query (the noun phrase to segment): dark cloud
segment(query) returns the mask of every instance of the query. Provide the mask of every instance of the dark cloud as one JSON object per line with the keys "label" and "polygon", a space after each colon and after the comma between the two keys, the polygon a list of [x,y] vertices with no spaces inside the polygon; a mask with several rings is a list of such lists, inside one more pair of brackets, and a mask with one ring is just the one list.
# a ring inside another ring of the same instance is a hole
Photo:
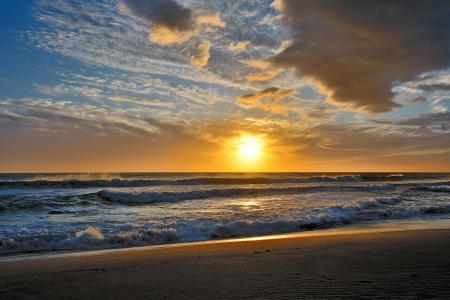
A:
{"label": "dark cloud", "polygon": [[276,64],[289,68],[293,67],[301,74],[320,82],[331,94],[331,101],[352,106],[371,113],[378,113],[392,110],[399,105],[391,101],[394,95],[390,88],[397,82],[408,79],[420,73],[449,66],[450,50],[450,6],[448,0],[419,0],[403,1],[381,0],[349,0],[345,1],[331,0],[284,0],[282,7],[284,19],[291,26],[294,43],[273,59]]}
{"label": "dark cloud", "polygon": [[190,31],[194,26],[194,22],[191,10],[183,7],[174,0],[123,0],[123,3],[136,15],[156,25],[160,25],[168,28],[172,30],[183,31]]}

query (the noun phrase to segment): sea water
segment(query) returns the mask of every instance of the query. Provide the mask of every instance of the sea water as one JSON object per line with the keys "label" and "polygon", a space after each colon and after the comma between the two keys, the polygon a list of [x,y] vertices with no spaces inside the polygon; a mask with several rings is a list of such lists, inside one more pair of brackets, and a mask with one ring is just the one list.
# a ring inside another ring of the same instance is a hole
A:
{"label": "sea water", "polygon": [[46,251],[102,249],[138,246],[284,233],[340,226],[405,219],[450,219],[450,173],[351,173],[159,173],[117,173],[113,174],[0,174],[0,255]]}

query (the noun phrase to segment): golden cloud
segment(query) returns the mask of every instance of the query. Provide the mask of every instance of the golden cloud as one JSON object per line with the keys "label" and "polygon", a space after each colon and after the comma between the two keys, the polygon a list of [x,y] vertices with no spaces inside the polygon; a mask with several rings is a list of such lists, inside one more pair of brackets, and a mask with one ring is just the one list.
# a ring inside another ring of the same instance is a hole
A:
{"label": "golden cloud", "polygon": [[268,69],[270,70],[264,70],[259,72],[253,73],[246,75],[245,79],[249,81],[266,81],[272,79],[276,77],[280,74],[280,71],[272,69]]}
{"label": "golden cloud", "polygon": [[266,111],[279,112],[285,112],[289,108],[289,104],[281,101],[291,96],[298,94],[298,91],[289,89],[283,89],[276,87],[271,87],[255,93],[249,94],[245,94],[240,96],[236,99],[238,104],[247,107],[255,107]]}
{"label": "golden cloud", "polygon": [[242,41],[240,42],[233,42],[229,45],[228,49],[231,51],[236,52],[240,52],[245,50],[249,47],[250,43],[250,41]]}
{"label": "golden cloud", "polygon": [[183,43],[189,40],[195,33],[194,31],[185,30],[181,31],[177,29],[173,29],[160,25],[154,25],[150,31],[148,38],[149,38],[149,41],[162,45],[168,45],[176,43]]}
{"label": "golden cloud", "polygon": [[225,22],[222,20],[219,14],[220,13],[214,13],[210,14],[200,15],[196,17],[196,24],[199,25],[209,25],[215,27],[220,27],[222,28],[226,26]]}
{"label": "golden cloud", "polygon": [[204,41],[199,44],[199,45],[196,50],[195,54],[191,56],[191,61],[192,65],[198,68],[202,68],[206,66],[209,60],[210,55],[209,51],[211,46],[209,42],[205,41]]}

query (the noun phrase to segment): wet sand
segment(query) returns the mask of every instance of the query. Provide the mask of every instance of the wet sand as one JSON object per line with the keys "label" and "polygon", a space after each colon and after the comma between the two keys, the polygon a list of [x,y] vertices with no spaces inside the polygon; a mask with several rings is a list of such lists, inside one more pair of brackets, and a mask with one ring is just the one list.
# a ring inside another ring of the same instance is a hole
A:
{"label": "wet sand", "polygon": [[172,247],[152,247],[58,255],[22,257],[18,259],[0,259],[0,299],[327,299],[331,298],[386,299],[398,298],[413,299],[431,298],[450,299],[450,229],[426,229],[395,232],[363,232],[302,236],[278,236],[271,238],[186,244]]}

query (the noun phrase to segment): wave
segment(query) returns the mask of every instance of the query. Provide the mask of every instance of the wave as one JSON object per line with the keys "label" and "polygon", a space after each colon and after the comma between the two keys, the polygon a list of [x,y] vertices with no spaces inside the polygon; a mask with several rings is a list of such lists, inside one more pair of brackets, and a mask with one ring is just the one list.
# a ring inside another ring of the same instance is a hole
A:
{"label": "wave", "polygon": [[50,214],[64,213],[64,211],[60,210],[72,207],[80,207],[98,203],[98,199],[95,195],[89,194],[78,196],[39,196],[35,195],[21,196],[10,194],[0,195],[0,214],[3,213],[18,211],[23,211],[46,210]]}
{"label": "wave", "polygon": [[125,192],[102,190],[95,194],[107,201],[114,202],[135,204],[144,203],[177,202],[189,200],[196,200],[212,198],[232,197],[262,195],[285,194],[308,192],[339,190],[361,190],[365,191],[378,190],[386,190],[395,189],[396,186],[391,184],[386,184],[382,185],[347,186],[314,186],[294,187],[272,188],[241,188],[219,189],[200,190],[196,191],[178,192]]}
{"label": "wave", "polygon": [[116,232],[108,233],[97,228],[91,227],[71,233],[55,234],[26,235],[9,237],[0,240],[0,254],[6,254],[45,251],[102,249],[115,248],[184,242],[270,234],[276,234],[331,227],[364,221],[371,221],[383,219],[400,219],[414,216],[419,217],[423,215],[450,213],[450,205],[414,207],[406,209],[394,205],[403,201],[403,197],[385,197],[361,202],[358,204],[346,206],[333,206],[323,210],[312,209],[308,215],[298,219],[250,220],[238,220],[226,222],[220,220],[216,220],[205,223],[200,220],[179,220],[173,223],[166,224],[164,228],[154,228],[154,225],[128,226],[119,226]]}
{"label": "wave", "polygon": [[400,181],[441,179],[448,180],[449,176],[437,175],[422,176],[390,175],[374,175],[362,174],[360,175],[344,175],[328,176],[324,175],[316,176],[301,176],[279,177],[272,176],[254,177],[200,177],[176,179],[130,179],[113,177],[109,178],[95,179],[70,177],[70,176],[54,179],[49,178],[45,179],[39,179],[40,177],[24,180],[0,180],[0,188],[35,188],[39,189],[52,188],[106,188],[168,186],[180,186],[184,185],[188,186],[203,185],[252,185],[275,184],[331,183],[388,182],[394,182],[401,185]]}
{"label": "wave", "polygon": [[47,196],[37,195],[26,195],[22,196],[13,194],[6,194],[0,195],[0,214],[12,211],[23,210],[50,210],[73,206],[100,205],[111,203],[136,205],[141,204],[170,203],[174,203],[182,201],[232,197],[260,196],[273,195],[282,195],[302,193],[348,191],[364,192],[393,191],[400,187],[407,187],[401,191],[422,191],[431,192],[448,193],[450,182],[440,182],[438,183],[431,183],[426,186],[418,186],[407,183],[403,184],[372,184],[350,185],[317,185],[303,186],[271,187],[267,188],[263,187],[223,188],[201,190],[174,192],[127,191],[111,190],[103,190],[93,193],[66,195]]}
{"label": "wave", "polygon": [[414,180],[429,179],[448,178],[450,175],[422,174],[420,176],[416,174],[367,174],[345,175],[337,175],[333,176],[327,175],[318,175],[304,176],[292,174],[292,176],[282,176],[278,177],[274,175],[270,176],[248,177],[199,177],[176,179],[151,179],[139,178],[128,179],[108,174],[97,178],[91,176],[69,175],[53,177],[49,176],[38,176],[23,180],[0,180],[0,188],[77,188],[100,187],[136,187],[182,185],[223,185],[268,184],[297,183],[306,183],[361,182]]}
{"label": "wave", "polygon": [[177,179],[119,179],[121,178],[106,179],[86,180],[69,178],[62,180],[44,180],[40,179],[30,180],[8,181],[0,181],[0,188],[77,188],[100,187],[135,187],[158,186],[183,185],[228,185],[251,184],[267,184],[290,183],[339,182],[357,182],[361,181],[360,176],[346,175],[333,177],[325,176],[299,177],[282,178],[264,177],[208,177]]}
{"label": "wave", "polygon": [[432,192],[443,193],[449,193],[450,191],[450,187],[442,186],[439,185],[435,186],[420,186],[413,188],[416,190]]}
{"label": "wave", "polygon": [[97,206],[105,202],[123,204],[148,204],[168,202],[177,202],[191,200],[198,200],[214,198],[239,197],[264,195],[291,194],[309,192],[340,190],[360,190],[364,191],[379,190],[386,190],[395,189],[394,185],[387,184],[383,185],[349,186],[325,186],[325,185],[297,187],[263,188],[235,188],[213,189],[179,192],[135,192],[137,191],[126,192],[110,190],[102,190],[95,193],[91,193],[75,195],[26,195],[22,196],[13,194],[6,194],[0,195],[0,214],[20,210],[48,210],[61,209],[78,206],[95,205]]}

